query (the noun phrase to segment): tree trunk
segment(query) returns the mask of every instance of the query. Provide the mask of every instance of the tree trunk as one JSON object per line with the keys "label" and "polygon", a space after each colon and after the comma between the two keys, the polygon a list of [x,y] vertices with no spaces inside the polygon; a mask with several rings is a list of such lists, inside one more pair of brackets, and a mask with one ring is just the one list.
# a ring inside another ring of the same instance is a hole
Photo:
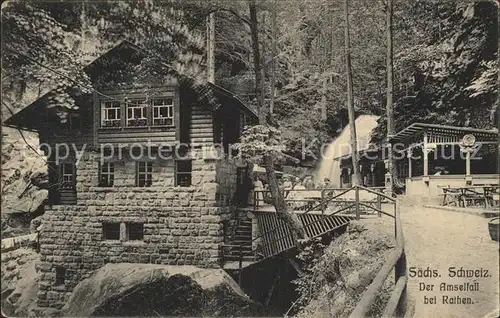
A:
{"label": "tree trunk", "polygon": [[[499,92],[497,88],[496,110],[497,119],[496,126],[497,128],[500,127],[500,90]],[[493,2],[496,4],[497,10],[497,28],[499,27],[500,23],[500,2],[496,1]],[[497,45],[497,70],[500,66],[500,45]],[[497,152],[497,173],[500,173],[500,153]],[[499,85],[500,83],[500,71],[497,71],[497,85]],[[497,140],[497,145],[500,144],[500,130],[499,128]],[[499,150],[496,151],[500,151],[500,148]]]}
{"label": "tree trunk", "polygon": [[277,48],[276,41],[277,43],[277,27],[276,22],[277,16],[276,7],[277,5],[276,0],[274,0],[273,4],[272,13],[272,41],[271,48],[272,52],[271,57],[272,57],[271,64],[271,70],[270,87],[271,91],[269,111],[272,115],[274,111],[275,89],[275,80]]}
{"label": "tree trunk", "polygon": [[[395,129],[393,109],[393,82],[394,78],[393,73],[393,44],[392,37],[393,39],[392,24],[393,8],[393,4],[392,0],[387,0],[386,21],[386,39],[387,43],[386,62],[387,87],[386,94],[386,106],[387,128],[387,135],[388,139],[395,134]],[[394,185],[397,177],[394,160],[393,158],[392,147],[390,148],[388,157],[389,161],[388,166],[389,164],[388,170],[392,177],[393,182],[391,183]]]}
{"label": "tree trunk", "polygon": [[214,84],[215,82],[215,12],[211,12],[207,17],[207,82]]}
{"label": "tree trunk", "polygon": [[[278,187],[278,183],[274,167],[274,162],[272,154],[264,154],[264,166],[266,171],[266,175],[277,216],[290,226],[295,243],[298,245],[298,239],[304,238],[303,229],[300,221],[295,213],[289,213],[287,205],[284,199],[283,194]],[[258,34],[258,26],[256,6],[255,0],[249,1],[250,21],[252,44],[255,79],[255,89],[259,111],[259,125],[268,126],[267,121],[267,114],[264,102],[263,75],[263,70],[261,66],[261,61]]]}
{"label": "tree trunk", "polygon": [[321,120],[324,122],[328,121],[327,120],[327,100],[326,96],[328,85],[328,78],[325,76],[322,81],[322,88],[321,107]]}
{"label": "tree trunk", "polygon": [[347,103],[349,122],[350,133],[351,153],[352,164],[353,172],[353,176],[352,185],[360,185],[361,181],[359,169],[358,164],[357,141],[355,119],[355,112],[353,98],[353,87],[352,72],[350,52],[349,22],[349,1],[345,0],[344,3],[345,25],[345,54],[346,62],[347,84]]}

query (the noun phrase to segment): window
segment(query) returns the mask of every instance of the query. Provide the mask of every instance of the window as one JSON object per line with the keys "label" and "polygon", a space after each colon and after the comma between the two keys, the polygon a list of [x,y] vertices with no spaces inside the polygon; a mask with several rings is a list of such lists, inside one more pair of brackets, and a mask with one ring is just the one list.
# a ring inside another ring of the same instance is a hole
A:
{"label": "window", "polygon": [[59,126],[62,130],[70,130],[68,131],[75,130],[80,130],[82,127],[82,123],[80,114],[77,112],[70,112],[68,114],[65,122],[62,122],[59,117],[57,117],[57,121]]}
{"label": "window", "polygon": [[191,160],[180,160],[176,161],[176,168],[175,185],[177,186],[186,187],[191,186],[191,182],[192,164]]}
{"label": "window", "polygon": [[127,103],[127,126],[131,127],[146,126],[148,125],[147,114],[148,105],[145,100],[132,100]]}
{"label": "window", "polygon": [[151,186],[152,182],[152,163],[150,162],[137,162],[136,165],[136,186],[141,187],[147,187]]}
{"label": "window", "polygon": [[106,240],[119,240],[120,238],[120,223],[102,223],[103,233],[103,239]]}
{"label": "window", "polygon": [[74,188],[75,186],[75,167],[73,163],[63,163],[61,166],[61,187],[64,188]]}
{"label": "window", "polygon": [[108,162],[100,164],[99,175],[99,186],[102,187],[112,187],[114,182],[114,163]]}
{"label": "window", "polygon": [[129,241],[138,240],[143,240],[144,234],[144,224],[142,223],[126,223],[126,240],[131,240]]}
{"label": "window", "polygon": [[56,266],[56,270],[55,285],[63,285],[65,282],[66,271],[64,267],[60,266]]}
{"label": "window", "polygon": [[158,126],[173,125],[173,99],[169,98],[163,98],[159,99],[153,99],[153,126]]}
{"label": "window", "polygon": [[116,101],[107,101],[101,103],[101,127],[121,127],[121,107],[120,102]]}

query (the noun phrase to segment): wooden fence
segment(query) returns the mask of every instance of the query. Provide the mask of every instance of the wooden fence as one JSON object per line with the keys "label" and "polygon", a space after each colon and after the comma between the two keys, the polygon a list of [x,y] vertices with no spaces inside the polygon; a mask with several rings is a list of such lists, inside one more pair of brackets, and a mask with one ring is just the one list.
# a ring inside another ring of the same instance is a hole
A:
{"label": "wooden fence", "polygon": [[395,274],[395,286],[387,303],[383,312],[382,317],[404,316],[407,308],[407,267],[403,233],[400,217],[400,206],[398,201],[394,199],[394,216],[393,214],[395,228],[396,248],[384,264],[379,272],[363,294],[359,302],[351,314],[349,318],[365,317],[369,311],[376,297],[379,293],[384,283],[394,268]]}

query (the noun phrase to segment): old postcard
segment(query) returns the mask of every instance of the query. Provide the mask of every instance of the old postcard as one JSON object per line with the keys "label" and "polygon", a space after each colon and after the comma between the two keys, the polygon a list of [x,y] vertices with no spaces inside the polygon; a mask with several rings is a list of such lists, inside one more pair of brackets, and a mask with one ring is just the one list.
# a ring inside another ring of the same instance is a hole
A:
{"label": "old postcard", "polygon": [[175,0],[81,1],[11,1],[2,3],[1,294],[1,317],[361,317],[499,317],[499,261],[500,193],[499,0],[369,0]]}

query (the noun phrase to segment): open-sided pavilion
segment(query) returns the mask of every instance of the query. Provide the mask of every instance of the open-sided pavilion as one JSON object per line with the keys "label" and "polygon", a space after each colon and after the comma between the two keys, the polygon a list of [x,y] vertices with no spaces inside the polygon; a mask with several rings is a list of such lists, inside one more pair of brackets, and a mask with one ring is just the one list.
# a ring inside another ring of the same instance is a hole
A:
{"label": "open-sided pavilion", "polygon": [[391,138],[395,162],[400,180],[405,179],[406,195],[418,195],[426,197],[438,197],[442,192],[440,188],[444,186],[459,187],[470,185],[499,185],[498,142],[498,130],[493,130],[420,123],[415,123],[400,131]]}

